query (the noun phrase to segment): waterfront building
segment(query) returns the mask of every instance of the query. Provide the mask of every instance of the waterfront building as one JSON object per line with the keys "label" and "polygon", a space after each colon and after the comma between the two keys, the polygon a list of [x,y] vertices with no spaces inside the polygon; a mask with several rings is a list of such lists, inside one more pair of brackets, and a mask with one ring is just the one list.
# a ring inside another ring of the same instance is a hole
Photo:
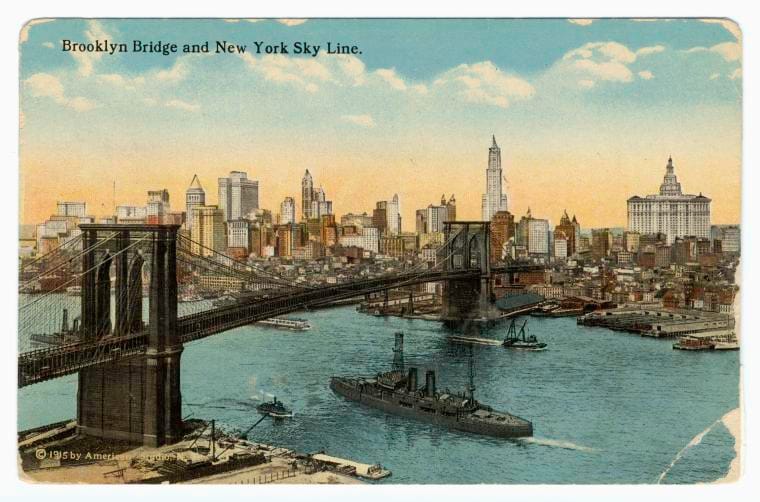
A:
{"label": "waterfront building", "polygon": [[370,251],[375,254],[379,253],[379,233],[376,227],[367,226],[362,228],[360,232],[348,234],[345,234],[339,237],[339,242],[342,247],[354,247],[361,248],[366,251]]}
{"label": "waterfront building", "polygon": [[576,251],[576,233],[580,230],[576,220],[575,219],[571,220],[566,210],[565,210],[560,220],[560,224],[555,227],[554,234],[555,241],[558,238],[564,238],[566,242],[565,257],[568,257],[574,255]]}
{"label": "waterfront building", "polygon": [[148,197],[146,207],[146,222],[149,224],[158,224],[163,223],[164,217],[170,210],[169,191],[166,189],[148,191]]}
{"label": "waterfront building", "polygon": [[337,226],[335,222],[335,216],[332,214],[325,214],[320,216],[320,234],[321,238],[320,240],[324,247],[329,247],[334,246],[337,242]]}
{"label": "waterfront building", "polygon": [[634,196],[628,199],[628,230],[642,234],[655,233],[664,233],[667,237],[667,244],[672,244],[676,237],[691,236],[710,238],[710,207],[711,199],[702,195],[683,194],[675,173],[672,158],[669,157],[665,175],[658,194],[644,197]]}
{"label": "waterfront building", "polygon": [[639,249],[640,243],[640,235],[638,232],[626,231],[623,236],[623,246],[625,250],[631,253],[637,253]]}
{"label": "waterfront building", "polygon": [[421,235],[427,233],[427,209],[418,209],[415,213],[415,230],[417,234]]}
{"label": "waterfront building", "polygon": [[404,249],[405,240],[398,236],[384,236],[379,239],[379,253],[388,256],[396,258],[400,258],[404,256],[405,248]]}
{"label": "waterfront building", "polygon": [[563,260],[568,257],[569,239],[563,234],[557,235],[555,230],[555,234],[553,246],[553,254],[555,258]]}
{"label": "waterfront building", "polygon": [[482,196],[482,221],[490,221],[497,211],[507,211],[507,195],[502,192],[502,178],[501,155],[500,150],[493,135],[492,141],[492,145],[489,149],[488,161],[488,165],[486,173],[486,191]]}
{"label": "waterfront building", "polygon": [[213,204],[206,206],[202,206],[194,207],[192,215],[191,246],[191,252],[203,256],[212,256],[215,252],[223,252],[226,248],[225,228],[223,211]]}
{"label": "waterfront building", "polygon": [[522,217],[518,224],[517,235],[518,244],[525,246],[528,255],[535,255],[548,256],[550,248],[550,233],[548,220],[533,218],[529,207],[526,215]]}
{"label": "waterfront building", "polygon": [[351,225],[361,228],[366,227],[370,227],[374,226],[373,216],[364,212],[361,214],[347,213],[341,216],[340,222],[342,226]]}
{"label": "waterfront building", "polygon": [[490,234],[491,241],[490,245],[491,261],[494,262],[502,260],[508,253],[508,242],[514,237],[515,229],[514,217],[510,212],[505,210],[496,212],[491,219]]}
{"label": "waterfront building", "polygon": [[392,199],[386,203],[386,216],[387,220],[386,227],[388,235],[398,235],[401,231],[401,227],[400,202],[398,194],[394,194]]}
{"label": "waterfront building", "polygon": [[712,242],[720,241],[719,247],[723,253],[740,254],[741,248],[741,234],[739,225],[712,225],[710,235]]}
{"label": "waterfront building", "polygon": [[57,203],[57,207],[56,216],[65,216],[86,217],[86,202],[75,202],[59,201]]}
{"label": "waterfront building", "polygon": [[293,244],[293,225],[289,224],[284,225],[278,225],[275,229],[275,248],[276,256],[283,257],[288,257],[292,256]]}
{"label": "waterfront building", "polygon": [[381,235],[385,235],[387,232],[387,201],[377,201],[376,207],[373,211],[372,222],[372,226],[377,227]]}
{"label": "waterfront building", "polygon": [[609,256],[613,242],[613,235],[609,228],[602,228],[600,229],[592,229],[592,256],[594,260],[600,260]]}
{"label": "waterfront building", "polygon": [[447,210],[447,216],[445,221],[452,221],[450,222],[456,221],[456,200],[454,194],[452,194],[448,201],[445,201],[445,196],[442,195],[441,204],[446,206]]}
{"label": "waterfront building", "polygon": [[444,222],[447,221],[448,213],[448,209],[446,205],[435,206],[431,204],[426,208],[426,231],[431,233],[436,232],[443,232]]}
{"label": "waterfront building", "polygon": [[142,224],[146,223],[147,215],[147,208],[144,206],[121,205],[116,207],[116,221],[121,224]]}
{"label": "waterfront building", "polygon": [[235,220],[231,220],[227,222],[227,248],[243,248],[247,251],[250,246],[249,221],[244,219],[239,219]]}
{"label": "waterfront building", "polygon": [[223,211],[224,221],[237,220],[242,218],[247,219],[251,217],[248,215],[259,207],[259,186],[258,181],[247,179],[247,172],[237,171],[231,171],[228,178],[218,178],[219,209]]}
{"label": "waterfront building", "polygon": [[186,191],[186,228],[192,232],[192,226],[193,220],[192,216],[194,208],[202,206],[205,206],[205,192],[201,185],[197,174],[195,174],[192,179],[190,185]]}
{"label": "waterfront building", "polygon": [[295,219],[295,202],[294,198],[290,197],[285,197],[283,201],[280,205],[280,224],[287,224],[289,223],[294,224],[296,220]]}

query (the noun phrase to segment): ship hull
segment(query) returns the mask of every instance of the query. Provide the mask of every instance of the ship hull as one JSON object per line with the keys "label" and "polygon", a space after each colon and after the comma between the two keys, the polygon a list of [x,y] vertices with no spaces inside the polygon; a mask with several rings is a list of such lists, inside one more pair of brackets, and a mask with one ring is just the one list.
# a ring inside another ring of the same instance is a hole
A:
{"label": "ship hull", "polygon": [[392,393],[383,394],[389,399],[381,398],[377,396],[362,392],[357,388],[338,378],[332,378],[330,384],[331,389],[337,394],[345,398],[388,413],[405,417],[460,431],[495,437],[508,438],[528,437],[533,435],[532,422],[510,415],[511,419],[516,423],[506,424],[490,423],[465,416],[454,417],[435,413],[425,412],[415,405],[408,407],[398,404]]}

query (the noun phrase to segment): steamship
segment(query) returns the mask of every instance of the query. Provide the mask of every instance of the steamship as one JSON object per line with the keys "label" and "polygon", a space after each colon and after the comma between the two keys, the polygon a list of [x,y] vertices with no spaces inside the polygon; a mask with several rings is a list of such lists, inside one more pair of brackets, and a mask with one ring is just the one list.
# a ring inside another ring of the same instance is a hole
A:
{"label": "steamship", "polygon": [[[347,399],[390,413],[423,421],[455,430],[490,436],[506,438],[533,436],[533,424],[529,421],[508,413],[495,410],[491,407],[477,401],[474,395],[472,356],[470,359],[470,383],[466,392],[437,392],[435,371],[427,370],[425,377],[425,386],[418,389],[417,378],[417,368],[411,367],[406,373],[401,367],[369,378],[331,377],[330,388],[337,394]],[[399,334],[397,334],[397,347],[399,342]]]}

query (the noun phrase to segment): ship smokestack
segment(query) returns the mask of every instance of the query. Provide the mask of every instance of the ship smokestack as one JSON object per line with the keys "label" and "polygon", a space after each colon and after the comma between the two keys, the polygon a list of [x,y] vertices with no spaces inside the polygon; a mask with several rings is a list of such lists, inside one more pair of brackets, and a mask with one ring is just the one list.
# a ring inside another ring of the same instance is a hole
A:
{"label": "ship smokestack", "polygon": [[434,370],[428,370],[426,373],[426,382],[425,395],[428,397],[434,397],[436,391],[435,372]]}
{"label": "ship smokestack", "polygon": [[417,389],[417,367],[413,367],[409,369],[407,381],[407,392],[415,392]]}
{"label": "ship smokestack", "polygon": [[69,330],[68,323],[68,309],[63,308],[63,315],[61,331],[64,333],[68,331]]}

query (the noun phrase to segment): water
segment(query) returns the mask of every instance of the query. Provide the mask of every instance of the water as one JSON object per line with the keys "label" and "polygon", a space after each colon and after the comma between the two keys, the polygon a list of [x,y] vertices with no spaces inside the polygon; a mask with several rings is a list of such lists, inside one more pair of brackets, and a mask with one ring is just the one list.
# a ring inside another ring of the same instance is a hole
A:
{"label": "water", "polygon": [[[533,421],[535,438],[511,441],[455,432],[376,411],[338,397],[327,387],[331,375],[371,374],[390,369],[394,331],[405,332],[405,364],[436,370],[439,389],[464,390],[468,379],[467,348],[446,342],[446,329],[436,322],[371,317],[357,313],[350,307],[297,314],[312,321],[312,331],[293,333],[255,326],[244,327],[187,345],[182,357],[183,415],[216,420],[224,428],[246,430],[258,417],[255,408],[264,393],[274,394],[295,410],[295,418],[278,424],[266,419],[248,436],[252,440],[285,446],[304,452],[320,450],[365,462],[379,462],[394,472],[386,482],[401,483],[654,483],[691,440],[739,403],[739,352],[688,352],[671,350],[672,340],[646,339],[605,329],[576,326],[574,318],[529,318],[530,331],[550,346],[543,352],[511,351],[495,345],[475,348],[476,394],[480,401]],[[719,422],[695,445],[686,449],[664,478],[663,483],[709,482],[724,476],[734,455],[734,438]],[[75,416],[76,378],[71,376],[19,390],[19,427],[26,428]],[[505,324],[484,333],[495,338],[504,337]]]}

